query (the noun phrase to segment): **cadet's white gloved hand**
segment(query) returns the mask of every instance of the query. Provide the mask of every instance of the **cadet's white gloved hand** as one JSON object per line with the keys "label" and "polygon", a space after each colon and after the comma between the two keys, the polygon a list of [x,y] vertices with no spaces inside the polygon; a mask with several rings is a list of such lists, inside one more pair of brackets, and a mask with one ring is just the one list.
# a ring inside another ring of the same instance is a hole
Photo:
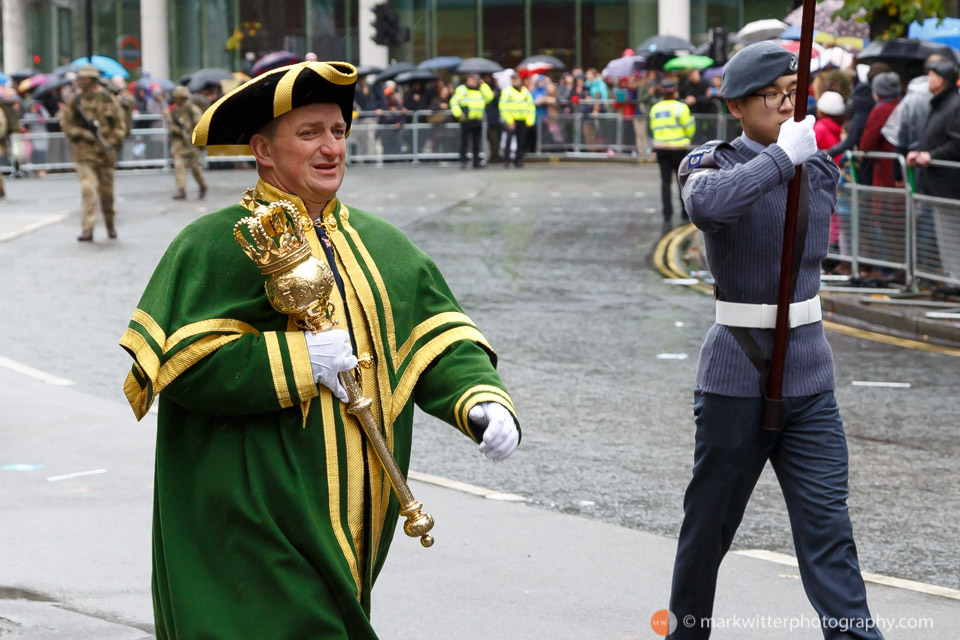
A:
{"label": "cadet's white gloved hand", "polygon": [[476,405],[470,410],[468,416],[471,422],[480,427],[485,427],[483,434],[483,440],[479,447],[480,452],[485,454],[491,460],[500,461],[510,456],[517,447],[519,440],[519,434],[513,417],[507,408],[496,402],[484,402]]}
{"label": "cadet's white gloved hand", "polygon": [[338,399],[345,403],[349,401],[346,391],[340,383],[338,377],[338,373],[350,370],[357,366],[357,359],[353,354],[349,333],[339,328],[327,331],[316,333],[304,331],[315,381],[329,388]]}
{"label": "cadet's white gloved hand", "polygon": [[780,125],[779,136],[776,144],[784,150],[794,165],[800,165],[815,154],[817,150],[816,138],[813,128],[816,118],[809,114],[802,122],[796,122],[791,118]]}

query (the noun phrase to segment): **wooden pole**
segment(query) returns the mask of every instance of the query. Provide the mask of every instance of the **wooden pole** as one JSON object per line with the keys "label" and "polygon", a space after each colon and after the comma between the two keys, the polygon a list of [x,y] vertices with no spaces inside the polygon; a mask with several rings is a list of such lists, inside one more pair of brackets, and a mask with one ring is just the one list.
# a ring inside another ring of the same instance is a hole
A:
{"label": "wooden pole", "polygon": [[[782,405],[782,387],[789,333],[789,312],[796,237],[800,189],[804,177],[802,165],[796,167],[794,176],[788,184],[787,201],[783,238],[773,353],[763,423],[764,429],[779,430]],[[803,0],[800,47],[799,51],[797,93],[794,115],[794,121],[799,122],[806,118],[814,19],[816,0]]]}

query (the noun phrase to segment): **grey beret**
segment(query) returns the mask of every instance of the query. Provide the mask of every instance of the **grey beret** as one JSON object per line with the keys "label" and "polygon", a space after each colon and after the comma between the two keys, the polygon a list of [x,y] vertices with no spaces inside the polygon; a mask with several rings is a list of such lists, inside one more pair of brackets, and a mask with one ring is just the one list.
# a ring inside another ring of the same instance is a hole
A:
{"label": "grey beret", "polygon": [[885,72],[875,76],[871,84],[871,89],[881,98],[893,97],[901,95],[901,89],[900,78],[898,74],[894,72]]}
{"label": "grey beret", "polygon": [[722,97],[731,99],[744,97],[772,84],[781,76],[797,74],[798,70],[798,57],[772,41],[762,41],[745,47],[734,55],[725,67],[721,89]]}

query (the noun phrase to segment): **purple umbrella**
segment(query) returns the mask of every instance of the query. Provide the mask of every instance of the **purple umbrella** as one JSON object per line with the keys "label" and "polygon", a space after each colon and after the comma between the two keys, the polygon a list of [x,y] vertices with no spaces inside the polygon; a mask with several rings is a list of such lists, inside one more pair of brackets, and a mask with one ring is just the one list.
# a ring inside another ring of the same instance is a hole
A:
{"label": "purple umbrella", "polygon": [[282,50],[266,54],[258,60],[253,66],[250,75],[254,77],[271,70],[296,63],[300,61],[299,57],[295,54],[288,51]]}
{"label": "purple umbrella", "polygon": [[642,70],[646,59],[642,56],[632,55],[628,55],[617,59],[611,60],[602,71],[603,77],[613,77],[618,78],[632,75],[633,72]]}
{"label": "purple umbrella", "polygon": [[713,67],[706,69],[702,72],[702,77],[705,82],[710,82],[713,78],[718,76],[722,77],[723,72],[725,67],[721,66],[719,67]]}
{"label": "purple umbrella", "polygon": [[[844,5],[843,0],[823,0],[816,5],[814,20],[814,30],[825,32],[836,37],[845,36],[850,36],[866,40],[870,38],[869,29],[869,24],[857,22],[855,18],[865,16],[865,10],[860,10],[848,19],[834,19],[832,15]],[[800,25],[802,17],[802,7],[798,7],[787,15],[783,21],[789,25]]]}

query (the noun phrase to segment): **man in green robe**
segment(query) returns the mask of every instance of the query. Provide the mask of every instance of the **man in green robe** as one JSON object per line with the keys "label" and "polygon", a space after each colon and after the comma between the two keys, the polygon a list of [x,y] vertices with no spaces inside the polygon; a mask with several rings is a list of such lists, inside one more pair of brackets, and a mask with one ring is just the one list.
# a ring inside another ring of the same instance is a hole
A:
{"label": "man in green robe", "polygon": [[[494,461],[508,457],[520,441],[513,404],[495,369],[496,357],[488,342],[458,304],[433,262],[396,228],[369,213],[347,207],[335,197],[344,174],[345,140],[350,128],[356,71],[350,64],[311,61],[271,71],[227,94],[206,112],[194,132],[195,145],[249,144],[257,159],[260,179],[241,202],[197,219],[176,237],[159,263],[120,342],[135,360],[123,388],[139,420],[159,395],[153,534],[153,595],[158,638],[287,639],[373,639],[369,596],[390,544],[400,509],[387,478],[356,419],[346,411],[336,373],[361,366],[361,386],[387,443],[404,474],[409,464],[414,404],[456,427]],[[291,201],[308,227],[313,256],[328,262],[338,281],[331,294],[333,330],[319,334],[306,333],[268,304],[260,271],[234,240],[233,228],[257,203]]]}

